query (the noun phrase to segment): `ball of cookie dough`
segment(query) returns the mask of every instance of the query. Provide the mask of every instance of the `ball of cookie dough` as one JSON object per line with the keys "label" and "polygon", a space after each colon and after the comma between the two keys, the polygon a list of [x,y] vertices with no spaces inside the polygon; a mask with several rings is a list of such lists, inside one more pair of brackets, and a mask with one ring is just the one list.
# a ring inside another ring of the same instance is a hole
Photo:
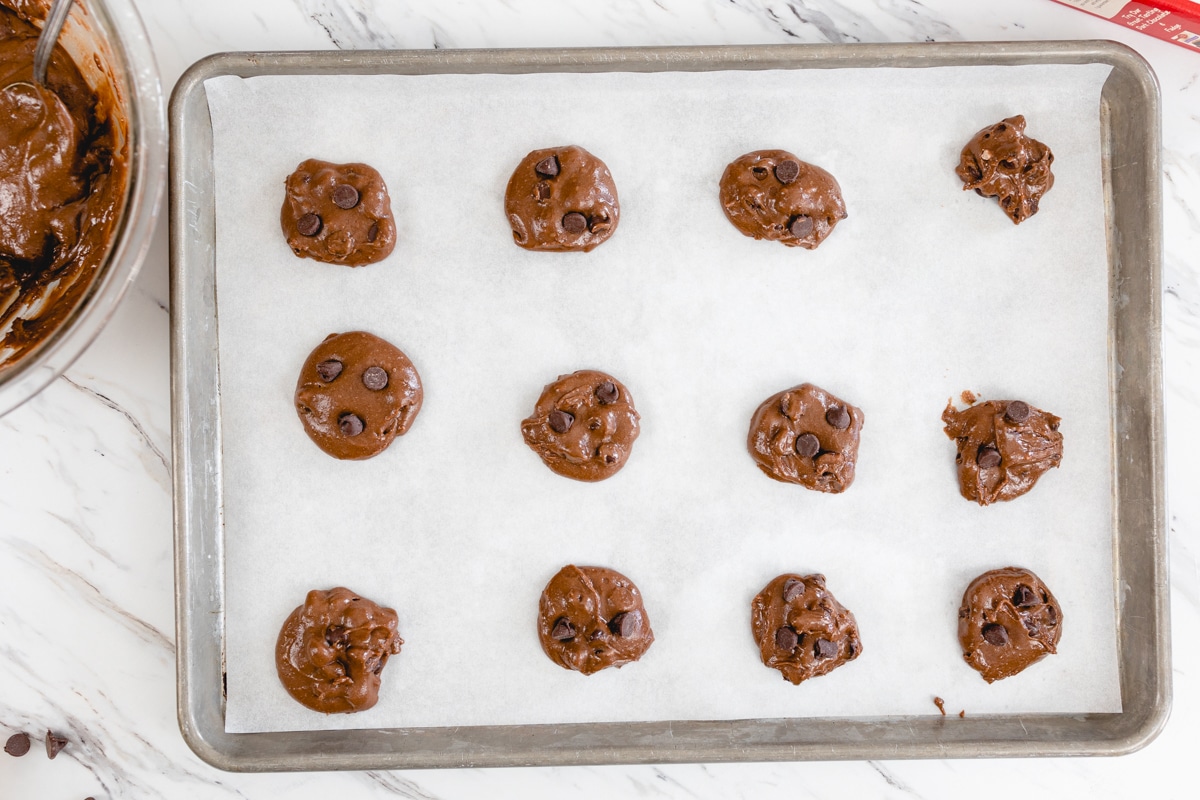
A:
{"label": "ball of cookie dough", "polygon": [[1023,116],[1017,115],[980,130],[962,150],[959,164],[955,171],[964,184],[964,190],[974,190],[981,196],[996,197],[1004,213],[1017,225],[1037,213],[1041,197],[1053,187],[1054,177],[1051,171],[1054,155],[1047,146],[1024,133],[1026,122]]}
{"label": "ball of cookie dough", "polygon": [[603,480],[617,473],[626,463],[639,433],[639,417],[628,389],[611,375],[596,370],[582,370],[559,378],[544,388],[532,415],[521,423],[521,429],[525,442],[554,473],[577,480],[591,482]]}
{"label": "ball of cookie dough", "polygon": [[772,580],[752,601],[751,614],[752,631],[764,665],[780,671],[785,679],[796,685],[807,679],[827,674],[857,657],[862,651],[862,645],[854,615],[842,606],[826,588],[824,575],[783,574]]}
{"label": "ball of cookie dough", "polygon": [[752,417],[748,438],[748,450],[763,473],[779,481],[798,484],[810,489],[830,493],[844,492],[854,480],[860,434],[864,419],[862,411],[819,387],[805,383],[772,396],[761,404]]}
{"label": "ball of cookie dough", "polygon": [[387,187],[378,171],[368,165],[360,163],[337,164],[308,158],[285,181],[285,197],[281,212],[281,225],[288,244],[297,256],[354,267],[377,262],[387,257],[395,246],[396,234]]}
{"label": "ball of cookie dough", "polygon": [[1060,465],[1063,452],[1063,437],[1059,430],[1060,418],[1019,400],[983,402],[961,411],[955,410],[951,401],[942,414],[946,435],[955,440],[957,448],[956,459],[961,495],[984,506],[999,501],[1009,501],[1029,491],[1046,471]]}
{"label": "ball of cookie dough", "polygon": [[423,396],[421,380],[413,364],[401,350],[385,340],[370,333],[357,331],[330,335],[310,353],[301,370],[295,393],[295,407],[305,431],[315,444],[328,454],[339,459],[367,459],[385,450],[396,437],[408,431],[422,406]]}
{"label": "ball of cookie dough", "polygon": [[394,610],[382,607],[346,588],[338,588],[308,591],[304,604],[293,611],[282,626],[277,643],[276,664],[279,678],[290,695],[306,707],[324,713],[350,713],[369,709],[377,703],[382,672],[390,656],[399,654],[403,641],[397,633],[398,618]]}
{"label": "ball of cookie dough", "polygon": [[964,660],[989,683],[1015,675],[1046,656],[1054,654],[1061,636],[1062,612],[1057,601],[1049,590],[1035,574],[1025,568],[1007,567],[984,573],[973,580],[964,594],[959,613],[958,635],[963,651]]}
{"label": "ball of cookie dough", "polygon": [[609,667],[619,667],[639,659],[655,640],[639,589],[626,576],[607,568],[568,565],[558,572],[545,587],[540,599],[537,625],[540,642],[547,656],[561,667],[590,675]]}
{"label": "ball of cookie dough", "polygon": [[720,201],[727,218],[745,236],[779,242],[787,246],[814,249],[826,239],[838,222],[847,216],[839,184],[831,174],[782,150],[762,150],[743,155],[726,167],[720,182]]}
{"label": "ball of cookie dough", "polygon": [[505,198],[505,210],[516,244],[528,250],[555,251],[591,251],[609,238],[617,228],[620,212],[615,184],[605,163],[580,146],[564,146],[530,152],[519,164],[508,182]]}

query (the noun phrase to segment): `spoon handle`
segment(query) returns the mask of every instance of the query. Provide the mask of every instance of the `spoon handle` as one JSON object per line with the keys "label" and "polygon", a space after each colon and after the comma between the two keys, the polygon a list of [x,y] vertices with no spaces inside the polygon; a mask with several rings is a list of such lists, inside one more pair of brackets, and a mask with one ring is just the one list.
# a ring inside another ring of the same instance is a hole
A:
{"label": "spoon handle", "polygon": [[33,80],[39,86],[44,85],[51,56],[71,7],[72,0],[53,0],[50,10],[46,18],[35,50]]}

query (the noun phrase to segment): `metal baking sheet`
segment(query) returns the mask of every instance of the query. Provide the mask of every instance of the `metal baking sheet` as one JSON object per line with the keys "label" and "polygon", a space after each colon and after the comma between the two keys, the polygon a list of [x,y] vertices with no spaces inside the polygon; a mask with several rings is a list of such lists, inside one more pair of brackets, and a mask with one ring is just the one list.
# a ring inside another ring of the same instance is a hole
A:
{"label": "metal baking sheet", "polygon": [[[172,272],[178,617],[181,727],[192,749],[215,765],[229,769],[263,770],[831,758],[1124,753],[1150,740],[1165,718],[1169,702],[1158,338],[1160,249],[1157,88],[1147,66],[1132,52],[1112,43],[1048,43],[1031,45],[902,45],[674,48],[604,50],[282,54],[233,54],[202,61],[179,83],[172,104]],[[489,73],[899,67],[1030,64],[1104,63],[1114,68],[1102,94],[1101,120],[1106,196],[1110,226],[1110,326],[1114,368],[1115,566],[1123,712],[1119,714],[976,716],[951,721],[934,716],[503,726],[251,734],[225,733],[222,686],[224,569],[221,535],[219,381],[216,345],[212,139],[202,81],[216,75]]]}

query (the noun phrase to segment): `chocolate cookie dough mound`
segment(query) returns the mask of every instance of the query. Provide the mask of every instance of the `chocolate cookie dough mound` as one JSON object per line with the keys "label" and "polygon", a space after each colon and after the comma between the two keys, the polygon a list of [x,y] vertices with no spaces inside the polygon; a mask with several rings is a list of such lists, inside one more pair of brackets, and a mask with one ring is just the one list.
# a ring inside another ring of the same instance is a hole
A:
{"label": "chocolate cookie dough mound", "polygon": [[826,588],[824,575],[783,574],[771,581],[752,601],[751,614],[752,629],[764,665],[780,671],[785,679],[797,685],[807,679],[826,674],[854,659],[863,651],[855,618]]}
{"label": "chocolate cookie dough mound", "polygon": [[307,358],[301,370],[295,393],[295,406],[306,433],[327,454],[340,459],[367,459],[385,450],[396,437],[408,432],[422,406],[423,392],[420,377],[408,357],[392,344],[372,334],[359,331],[329,335]]}
{"label": "chocolate cookie dough mound", "polygon": [[945,434],[956,441],[958,470],[961,494],[967,499],[986,505],[999,501],[1009,501],[1029,491],[1047,470],[1060,465],[1063,452],[1063,438],[1059,430],[1060,418],[1021,401],[987,401],[958,412],[949,403],[942,415]]}
{"label": "chocolate cookie dough mound", "polygon": [[720,182],[720,202],[729,221],[746,236],[780,242],[787,246],[814,249],[831,233],[835,225],[847,215],[839,184],[831,174],[820,168],[802,161],[792,154],[782,150],[764,150],[745,154],[727,166]]}
{"label": "chocolate cookie dough mound", "polygon": [[610,667],[619,667],[639,659],[655,640],[639,589],[624,575],[607,568],[568,565],[558,572],[545,587],[540,599],[537,625],[541,644],[547,656],[561,667],[588,675]]}
{"label": "chocolate cookie dough mound", "polygon": [[805,383],[774,395],[761,404],[752,417],[748,438],[748,450],[763,473],[777,480],[802,485],[807,488],[829,493],[840,493],[849,487],[854,479],[860,433],[864,418],[861,410],[813,385]]}
{"label": "chocolate cookie dough mound", "polygon": [[974,190],[982,196],[997,198],[1003,211],[1017,224],[1037,213],[1041,197],[1053,187],[1054,179],[1051,168],[1055,156],[1046,145],[1025,135],[1024,131],[1026,122],[1023,116],[1017,115],[980,130],[963,149],[956,172],[964,184],[964,190]]}
{"label": "chocolate cookie dough mound", "polygon": [[282,229],[289,245],[297,256],[354,267],[377,262],[387,257],[395,246],[396,234],[387,187],[378,171],[368,165],[360,163],[336,164],[310,158],[301,163],[285,182],[286,193],[281,213]]}
{"label": "chocolate cookie dough mound", "polygon": [[304,604],[293,611],[283,625],[277,642],[276,663],[279,678],[291,696],[306,707],[324,713],[349,713],[369,709],[377,703],[382,671],[391,655],[399,654],[403,641],[397,633],[397,615],[391,608],[384,608],[346,588],[339,587],[327,590],[308,591]]}
{"label": "chocolate cookie dough mound", "polygon": [[580,146],[566,146],[533,151],[521,161],[508,182],[505,198],[505,211],[516,243],[524,249],[547,251],[590,251],[608,239],[616,231],[620,213],[616,188],[612,177],[605,163]]}
{"label": "chocolate cookie dough mound", "polygon": [[639,417],[628,389],[609,374],[593,370],[582,370],[559,378],[544,388],[532,415],[521,423],[521,429],[525,442],[554,473],[573,479],[591,482],[603,480],[617,473],[626,463],[639,433]]}
{"label": "chocolate cookie dough mound", "polygon": [[1046,656],[1054,654],[1061,635],[1062,611],[1053,595],[1037,576],[1029,570],[1015,567],[1007,567],[984,573],[972,581],[965,592],[959,612],[958,636],[962,646],[964,660],[989,683],[1015,675]]}

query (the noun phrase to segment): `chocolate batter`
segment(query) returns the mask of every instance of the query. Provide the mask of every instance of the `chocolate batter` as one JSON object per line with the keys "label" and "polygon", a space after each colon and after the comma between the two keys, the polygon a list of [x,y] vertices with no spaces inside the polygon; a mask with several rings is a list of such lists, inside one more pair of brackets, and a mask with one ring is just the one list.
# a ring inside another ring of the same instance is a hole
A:
{"label": "chocolate batter", "polygon": [[820,168],[802,161],[789,152],[781,150],[764,150],[745,154],[727,166],[720,182],[720,202],[729,221],[746,236],[780,242],[787,246],[814,249],[830,234],[836,224],[847,216],[839,185],[831,174]]}
{"label": "chocolate batter", "polygon": [[326,453],[338,459],[365,459],[376,455],[388,447],[395,437],[407,432],[415,420],[423,401],[422,383],[415,367],[403,352],[385,340],[365,331],[329,335],[307,358],[302,368],[295,392],[295,406],[306,433]]}
{"label": "chocolate batter", "polygon": [[949,403],[942,415],[945,434],[956,441],[960,491],[964,498],[986,505],[994,502],[1011,500],[1029,491],[1046,470],[1060,465],[1063,451],[1063,438],[1059,430],[1060,418],[1021,401],[987,401],[958,412]]}
{"label": "chocolate batter", "polygon": [[639,417],[628,389],[609,374],[593,370],[582,370],[559,378],[544,388],[532,415],[521,423],[521,429],[525,442],[554,473],[580,481],[601,481],[617,473],[626,463],[639,433]]}
{"label": "chocolate batter", "polygon": [[834,596],[826,589],[824,575],[783,574],[772,580],[752,601],[751,614],[752,629],[764,665],[780,671],[785,679],[797,685],[807,679],[826,674],[861,655],[862,647],[856,621],[852,613],[840,605]]}
{"label": "chocolate batter", "polygon": [[616,231],[620,212],[615,184],[606,164],[580,146],[565,146],[532,151],[521,161],[508,182],[505,199],[505,210],[516,243],[524,249],[547,251],[590,251],[608,239]]}
{"label": "chocolate batter", "polygon": [[1017,224],[1037,213],[1041,197],[1053,187],[1054,179],[1051,168],[1055,156],[1046,145],[1025,135],[1025,117],[1018,115],[980,130],[963,149],[956,172],[964,184],[964,190],[974,190],[982,196],[997,197],[1003,211]]}
{"label": "chocolate batter", "polygon": [[280,631],[276,653],[276,664],[279,678],[291,696],[306,707],[324,713],[350,713],[369,709],[377,703],[382,671],[390,656],[398,654],[403,643],[397,632],[398,619],[395,610],[381,607],[346,588],[338,587],[327,591],[315,590],[308,592],[305,603],[290,614]]}
{"label": "chocolate batter", "polygon": [[973,580],[965,592],[959,612],[958,634],[962,646],[964,660],[989,683],[1015,675],[1046,656],[1054,653],[1061,636],[1062,612],[1055,598],[1037,576],[1029,570],[1015,567],[1007,567],[984,573]]}
{"label": "chocolate batter", "polygon": [[863,415],[861,410],[813,385],[805,383],[772,396],[761,404],[752,417],[747,443],[750,454],[763,472],[776,480],[803,485],[807,488],[829,493],[844,492],[853,482]]}
{"label": "chocolate batter", "polygon": [[93,91],[61,45],[55,47],[48,70],[47,87],[8,86],[16,81],[32,81],[32,64],[38,29],[29,22],[31,11],[41,20],[45,10],[32,3],[21,3],[14,13],[11,0],[0,5],[0,88],[0,123],[0,373],[53,334],[87,295],[107,256],[123,208],[128,180],[128,135],[124,113],[108,90]]}
{"label": "chocolate batter", "polygon": [[363,163],[336,164],[308,158],[285,181],[285,197],[281,213],[281,225],[288,244],[297,256],[354,267],[377,262],[391,254],[397,235],[387,188],[379,171]]}
{"label": "chocolate batter", "polygon": [[640,659],[655,639],[638,589],[628,578],[613,570],[601,567],[580,567],[569,565],[558,572],[545,587],[540,599],[537,625],[540,641],[547,656],[561,667],[590,675],[609,667],[619,667]]}

